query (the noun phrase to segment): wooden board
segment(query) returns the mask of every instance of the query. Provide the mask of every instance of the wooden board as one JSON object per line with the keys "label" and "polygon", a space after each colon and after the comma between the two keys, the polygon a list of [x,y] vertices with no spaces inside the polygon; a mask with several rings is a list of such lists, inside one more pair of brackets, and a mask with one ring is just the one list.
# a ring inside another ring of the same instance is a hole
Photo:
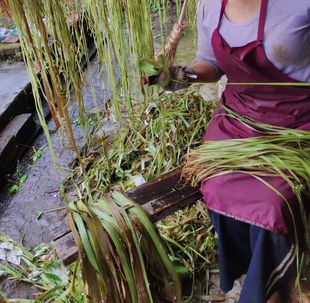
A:
{"label": "wooden board", "polygon": [[[125,194],[143,207],[151,216],[154,221],[155,222],[174,212],[194,203],[202,197],[199,188],[194,188],[187,185],[181,179],[181,170],[179,169],[164,175],[153,181],[148,182],[132,190],[126,192]],[[53,238],[56,249],[58,255],[65,265],[69,265],[77,259],[78,252],[72,233],[63,220],[62,223],[58,223],[51,232],[53,232]]]}

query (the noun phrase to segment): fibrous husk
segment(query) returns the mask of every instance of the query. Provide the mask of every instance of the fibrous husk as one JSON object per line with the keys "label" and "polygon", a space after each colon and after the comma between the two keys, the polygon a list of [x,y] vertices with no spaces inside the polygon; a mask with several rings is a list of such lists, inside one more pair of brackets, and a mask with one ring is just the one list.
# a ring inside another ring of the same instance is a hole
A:
{"label": "fibrous husk", "polygon": [[0,15],[3,15],[1,14],[8,16],[6,17],[12,18],[12,16],[8,1],[9,0],[1,0],[0,5]]}

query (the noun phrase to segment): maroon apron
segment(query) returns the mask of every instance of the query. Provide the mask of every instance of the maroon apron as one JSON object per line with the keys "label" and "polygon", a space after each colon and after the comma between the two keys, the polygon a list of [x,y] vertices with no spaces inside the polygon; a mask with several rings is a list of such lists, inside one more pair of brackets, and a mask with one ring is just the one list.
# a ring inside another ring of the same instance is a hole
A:
{"label": "maroon apron", "polygon": [[[228,82],[234,83],[273,82],[294,82],[297,86],[279,86],[227,85],[220,102],[235,112],[260,122],[268,124],[291,128],[310,130],[310,88],[298,86],[297,81],[284,74],[273,65],[267,58],[263,45],[264,27],[266,18],[268,1],[262,0],[257,39],[241,47],[230,47],[219,32],[227,1],[223,0],[218,26],[215,30],[212,37],[212,44],[218,65],[228,78]],[[291,229],[290,223],[291,217],[286,202],[277,194],[260,181],[248,175],[239,173],[235,173],[213,178],[203,183],[201,189],[208,208],[218,213],[286,235]],[[209,141],[253,137],[261,135],[233,118],[226,116],[223,108],[219,108],[210,123],[204,137],[205,141]],[[294,211],[298,212],[297,199],[291,188],[281,177],[265,177],[264,179],[284,195],[291,205]],[[310,203],[306,199],[303,203]]]}

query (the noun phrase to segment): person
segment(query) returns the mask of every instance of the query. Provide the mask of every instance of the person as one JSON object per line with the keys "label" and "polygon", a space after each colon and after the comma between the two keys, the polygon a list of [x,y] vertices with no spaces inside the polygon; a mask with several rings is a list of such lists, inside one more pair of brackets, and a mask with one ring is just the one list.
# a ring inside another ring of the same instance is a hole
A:
{"label": "person", "polygon": [[[310,83],[310,0],[200,0],[197,11],[198,47],[196,58],[190,66],[185,67],[171,66],[170,73],[176,84],[170,83],[169,90],[180,89],[193,81],[204,82],[216,82],[225,74],[229,83],[240,83],[240,85],[227,85],[219,102],[238,114],[266,124],[290,128],[310,130],[310,87],[298,86],[299,82]],[[235,280],[246,273],[246,276],[240,297],[239,303],[269,303],[298,302],[294,286],[296,271],[296,248],[291,236],[286,204],[281,197],[258,180],[247,175],[235,173],[229,175],[212,178],[202,184],[201,188],[211,219],[219,238],[219,256],[221,288],[226,292],[232,289]],[[257,132],[238,121],[226,115],[224,107],[218,107],[206,131],[204,141],[223,140],[259,136]],[[289,185],[279,177],[265,177],[276,188],[291,202],[296,198]],[[257,86],[252,83],[274,83],[278,82],[295,83],[297,85],[285,86],[268,85]],[[309,204],[309,198],[302,202]]]}

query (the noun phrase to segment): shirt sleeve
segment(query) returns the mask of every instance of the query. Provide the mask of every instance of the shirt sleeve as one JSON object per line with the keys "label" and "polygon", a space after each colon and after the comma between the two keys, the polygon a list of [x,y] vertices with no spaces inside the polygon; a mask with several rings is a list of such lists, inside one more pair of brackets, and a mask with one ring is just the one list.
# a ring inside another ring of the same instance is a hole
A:
{"label": "shirt sleeve", "polygon": [[[211,24],[213,18],[208,18],[207,14],[208,12],[208,7],[211,1],[201,0],[198,4],[197,9],[197,13],[196,17],[197,21],[197,29],[198,35],[197,48],[196,57],[194,61],[204,61],[209,63],[213,65],[219,75],[222,77],[223,73],[218,66],[214,53],[211,41],[212,36],[215,24]],[[213,1],[215,0],[210,0]]]}

